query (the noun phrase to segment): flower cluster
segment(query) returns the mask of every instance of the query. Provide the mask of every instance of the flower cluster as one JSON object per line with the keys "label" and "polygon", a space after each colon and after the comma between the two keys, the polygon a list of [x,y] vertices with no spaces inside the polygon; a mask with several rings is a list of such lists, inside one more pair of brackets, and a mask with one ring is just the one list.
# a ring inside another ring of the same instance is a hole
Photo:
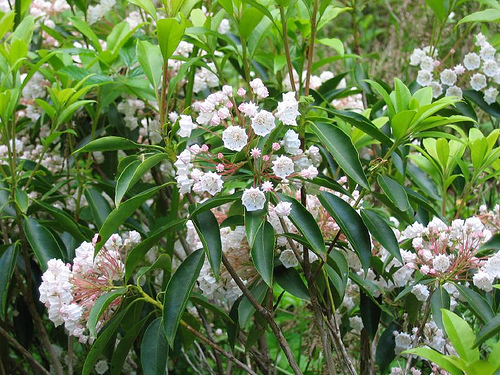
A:
{"label": "flower cluster", "polygon": [[[64,325],[70,335],[78,337],[82,343],[94,338],[89,336],[86,327],[86,321],[96,300],[105,293],[117,288],[116,283],[123,279],[124,265],[121,260],[121,254],[140,241],[140,236],[137,232],[133,231],[127,234],[124,239],[114,233],[94,258],[95,246],[98,238],[97,234],[92,241],[82,243],[75,251],[75,257],[72,265],[63,263],[60,259],[52,259],[48,261],[46,270],[42,277],[42,282],[39,288],[40,300],[47,307],[49,318],[56,326]],[[100,319],[98,329],[109,318],[114,308],[120,304],[120,299],[115,299]]]}
{"label": "flower cluster", "polygon": [[443,86],[446,87],[446,96],[456,96],[461,98],[463,93],[462,88],[467,80],[473,90],[483,92],[485,102],[491,104],[495,102],[499,92],[496,87],[500,82],[500,61],[495,49],[486,39],[484,35],[478,34],[476,38],[475,46],[474,50],[464,56],[463,62],[451,68],[441,69],[441,63],[438,59],[438,51],[428,46],[422,49],[416,48],[410,57],[410,65],[419,66],[420,69],[417,76],[417,83],[422,86],[428,86],[432,88],[434,97],[439,97],[443,92]]}

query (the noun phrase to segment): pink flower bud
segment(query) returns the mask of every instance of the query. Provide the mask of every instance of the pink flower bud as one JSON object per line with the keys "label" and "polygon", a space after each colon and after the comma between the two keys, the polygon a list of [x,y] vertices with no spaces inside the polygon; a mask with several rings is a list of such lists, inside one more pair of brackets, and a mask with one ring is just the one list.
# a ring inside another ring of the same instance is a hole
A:
{"label": "pink flower bud", "polygon": [[281,147],[279,143],[278,142],[274,142],[272,145],[272,149],[275,151],[278,151]]}
{"label": "pink flower bud", "polygon": [[246,92],[246,90],[244,88],[240,87],[237,91],[237,95],[241,97],[245,96]]}
{"label": "pink flower bud", "polygon": [[216,170],[216,171],[220,173],[224,171],[224,165],[220,163],[218,165],[217,163]]}
{"label": "pink flower bud", "polygon": [[201,148],[202,153],[203,152],[207,152],[209,149],[208,145],[204,144],[203,144]]}
{"label": "pink flower bud", "polygon": [[269,161],[269,156],[267,155],[265,155],[262,157],[263,161]]}

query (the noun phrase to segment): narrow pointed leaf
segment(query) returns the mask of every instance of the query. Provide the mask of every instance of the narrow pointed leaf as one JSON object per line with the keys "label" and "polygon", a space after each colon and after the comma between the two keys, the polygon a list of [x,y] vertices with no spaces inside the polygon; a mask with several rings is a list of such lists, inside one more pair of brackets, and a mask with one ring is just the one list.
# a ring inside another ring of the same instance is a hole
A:
{"label": "narrow pointed leaf", "polygon": [[269,222],[265,221],[263,225],[259,229],[256,235],[251,251],[252,259],[256,269],[269,287],[272,287],[273,278],[274,258],[275,236],[274,230],[272,226]]}
{"label": "narrow pointed leaf", "polygon": [[479,360],[479,352],[478,348],[472,348],[473,344],[475,340],[475,336],[471,328],[467,322],[454,313],[446,309],[442,309],[442,320],[448,337],[460,358],[469,363]]}
{"label": "narrow pointed leaf", "polygon": [[500,314],[498,315],[497,315],[491,320],[486,324],[482,328],[477,335],[476,340],[473,347],[477,347],[488,339],[494,336],[500,332]]}
{"label": "narrow pointed leaf", "polygon": [[202,249],[198,249],[189,255],[181,264],[172,276],[166,288],[165,292],[163,314],[163,327],[166,339],[173,348],[175,338],[181,317],[185,309],[195,283],[198,277],[204,261],[204,253]]}
{"label": "narrow pointed leaf", "polygon": [[93,305],[87,320],[87,326],[91,335],[95,337],[96,335],[96,329],[97,323],[102,314],[103,314],[112,302],[123,295],[127,292],[127,288],[124,287],[119,289],[105,293],[98,298]]}
{"label": "narrow pointed leaf", "polygon": [[193,217],[192,220],[194,224],[207,255],[213,272],[216,278],[218,278],[222,257],[222,246],[220,234],[220,229],[217,220],[214,215],[210,210],[206,210]]}
{"label": "narrow pointed leaf", "polygon": [[252,211],[245,210],[245,218],[244,220],[247,239],[249,246],[252,248],[259,230],[264,224],[266,215],[267,213],[265,209],[260,210]]}
{"label": "narrow pointed leaf", "polygon": [[126,150],[137,149],[143,147],[143,146],[135,142],[129,140],[125,138],[114,136],[109,136],[107,137],[100,138],[90,142],[81,148],[75,151],[74,153],[88,152],[99,151],[107,151]]}
{"label": "narrow pointed leaf", "polygon": [[381,245],[392,255],[401,262],[403,263],[401,256],[398,242],[391,227],[374,211],[364,209],[366,210],[361,210],[361,216],[363,221],[370,232]]}
{"label": "narrow pointed leaf", "polygon": [[157,318],[149,325],[144,334],[141,344],[141,364],[145,375],[164,375],[166,369],[169,347],[163,330],[161,318]]}
{"label": "narrow pointed leaf", "polygon": [[380,175],[377,179],[378,182],[385,194],[389,199],[392,202],[403,212],[409,210],[410,206],[406,192],[403,186],[396,181],[389,177]]}
{"label": "narrow pointed leaf", "polygon": [[28,241],[43,271],[47,270],[47,262],[51,259],[55,258],[64,260],[65,259],[63,250],[60,248],[59,243],[54,237],[52,233],[45,227],[41,225],[38,221],[27,216],[23,221],[24,230]]}
{"label": "narrow pointed leaf", "polygon": [[366,273],[370,265],[371,255],[371,242],[369,233],[362,219],[357,213],[349,204],[339,197],[327,192],[321,192],[319,199],[323,206],[334,219],[343,231],[356,252],[361,262],[363,268]]}
{"label": "narrow pointed leaf", "polygon": [[332,124],[328,124],[320,121],[310,122],[311,130],[317,135],[321,142],[332,155],[344,172],[361,186],[365,188],[369,189],[369,185],[359,158],[359,155],[350,137],[339,128]]}

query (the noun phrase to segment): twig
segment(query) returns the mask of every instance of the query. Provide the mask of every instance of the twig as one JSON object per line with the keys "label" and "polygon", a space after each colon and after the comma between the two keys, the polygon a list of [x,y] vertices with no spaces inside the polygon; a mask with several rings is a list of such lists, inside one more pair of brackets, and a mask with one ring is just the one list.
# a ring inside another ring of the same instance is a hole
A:
{"label": "twig", "polygon": [[296,375],[301,375],[302,373],[295,359],[291,349],[281,330],[270,312],[259,303],[242,281],[231,265],[224,253],[222,255],[222,262],[240,289],[261,316],[267,320],[282,349],[283,350],[288,361],[293,370]]}
{"label": "twig", "polygon": [[247,365],[235,358],[233,354],[226,351],[220,347],[215,343],[211,341],[204,336],[195,329],[185,322],[181,320],[181,324],[188,330],[198,338],[226,357],[231,361],[240,367],[244,370],[249,374],[254,375],[258,375],[254,371],[250,369]]}
{"label": "twig", "polygon": [[10,344],[18,351],[35,367],[43,374],[46,375],[51,375],[50,372],[45,369],[41,364],[36,361],[34,357],[30,354],[30,352],[23,347],[16,339],[9,335],[7,331],[4,328],[0,327],[0,334],[5,337]]}

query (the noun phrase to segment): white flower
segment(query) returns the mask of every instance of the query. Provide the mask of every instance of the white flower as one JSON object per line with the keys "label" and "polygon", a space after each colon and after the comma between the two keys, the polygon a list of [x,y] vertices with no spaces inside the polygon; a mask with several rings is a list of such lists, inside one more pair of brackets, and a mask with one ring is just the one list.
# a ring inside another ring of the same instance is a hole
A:
{"label": "white flower", "polygon": [[449,69],[446,69],[441,72],[440,77],[442,83],[448,86],[450,86],[454,85],[457,79],[457,75],[456,74],[453,70]]}
{"label": "white flower", "polygon": [[212,172],[207,172],[200,178],[199,182],[201,190],[201,191],[205,191],[212,195],[212,196],[221,191],[223,186],[223,182],[221,176],[216,173]]}
{"label": "white flower", "polygon": [[300,114],[298,110],[298,102],[295,98],[295,92],[289,92],[283,95],[283,101],[278,104],[276,116],[283,124],[288,125],[292,125],[297,126],[296,119]]}
{"label": "white flower", "polygon": [[105,373],[109,368],[109,367],[106,360],[101,360],[97,362],[94,368],[97,374],[101,375]]}
{"label": "white flower", "polygon": [[238,107],[239,110],[244,114],[249,117],[253,117],[256,116],[259,108],[258,107],[255,103],[251,102],[242,102]]}
{"label": "white flower", "polygon": [[273,165],[272,169],[275,175],[280,178],[284,179],[290,175],[294,172],[294,165],[292,160],[288,157],[284,156],[280,156],[275,160],[273,161]]}
{"label": "white flower", "polygon": [[361,317],[355,316],[349,318],[349,323],[351,327],[355,332],[360,333],[363,327],[364,327]]}
{"label": "white flower", "polygon": [[177,133],[180,137],[190,137],[192,130],[196,128],[197,126],[192,120],[191,116],[184,115],[180,115],[179,124],[179,129]]}
{"label": "white flower", "polygon": [[308,167],[300,171],[300,176],[305,179],[313,179],[318,176],[318,172],[317,168],[312,165],[311,165]]}
{"label": "white flower", "polygon": [[442,87],[440,83],[436,81],[432,81],[429,85],[432,89],[434,99],[435,98],[439,97],[442,93]]}
{"label": "white flower", "polygon": [[485,90],[484,95],[484,99],[486,103],[491,104],[495,103],[496,101],[497,95],[498,97],[499,91],[495,88],[492,87]]}
{"label": "white flower", "polygon": [[418,66],[421,62],[422,58],[423,58],[426,56],[424,51],[421,49],[416,47],[410,57],[410,65],[414,66]]}
{"label": "white flower", "polygon": [[272,113],[265,110],[261,110],[252,119],[251,125],[256,135],[263,136],[267,135],[276,127],[275,123],[275,119]]}
{"label": "white flower", "polygon": [[492,278],[499,278],[500,276],[500,255],[499,253],[495,253],[492,257],[489,258],[484,266],[484,271],[488,273]]}
{"label": "white flower", "polygon": [[463,62],[465,67],[469,70],[474,70],[480,67],[480,58],[476,53],[472,52],[466,55],[465,54],[464,60]]}
{"label": "white flower", "polygon": [[254,94],[256,94],[258,99],[263,99],[269,96],[269,94],[268,90],[263,83],[261,79],[258,78],[253,80],[250,83],[250,85]]}
{"label": "white flower", "polygon": [[265,181],[262,185],[262,189],[264,192],[268,192],[273,191],[274,187],[272,182],[270,181]]}
{"label": "white flower", "polygon": [[258,210],[263,209],[265,204],[266,200],[265,194],[258,188],[248,188],[243,191],[242,197],[242,203],[245,207],[247,211],[254,211]]}
{"label": "white flower", "polygon": [[443,254],[440,254],[435,257],[432,262],[433,266],[434,269],[439,272],[443,272],[447,271],[451,264],[450,260],[447,255]]}
{"label": "white flower", "polygon": [[432,81],[432,73],[426,70],[420,70],[417,75],[417,79],[416,80],[419,85],[424,87],[429,85]]}
{"label": "white flower", "polygon": [[274,209],[276,213],[279,217],[287,217],[289,216],[291,212],[291,208],[292,204],[288,202],[279,202]]}
{"label": "white flower", "polygon": [[453,68],[454,72],[458,75],[456,76],[461,75],[464,73],[465,73],[465,67],[461,64],[459,64]]}
{"label": "white flower", "polygon": [[287,268],[294,267],[298,265],[298,261],[294,253],[291,249],[287,249],[283,251],[282,251],[279,258],[285,268]]}
{"label": "white flower", "polygon": [[488,60],[486,61],[485,61],[482,68],[485,75],[489,77],[493,77],[500,73],[498,63],[494,60]]}
{"label": "white flower", "polygon": [[489,43],[485,43],[481,48],[480,53],[480,57],[485,61],[490,60],[495,58],[496,51],[494,47],[492,47]]}
{"label": "white flower", "polygon": [[323,83],[333,78],[334,76],[333,72],[327,71],[325,71],[320,74],[320,78],[322,82]]}
{"label": "white flower", "polygon": [[488,292],[492,291],[492,287],[493,279],[488,273],[481,270],[480,269],[473,277],[473,284],[480,289],[485,291]]}
{"label": "white flower", "polygon": [[428,286],[426,286],[422,284],[418,284],[414,285],[411,291],[419,301],[424,302],[426,301],[429,296],[430,293],[427,287]]}
{"label": "white flower", "polygon": [[397,333],[395,337],[395,342],[396,346],[395,350],[396,354],[399,354],[404,351],[410,348],[412,343],[412,339],[410,335],[406,333]]}
{"label": "white flower", "polygon": [[239,151],[243,149],[246,145],[248,141],[248,137],[244,129],[240,127],[236,126],[230,126],[222,132],[222,139],[226,148],[235,151]]}
{"label": "white flower", "polygon": [[289,154],[294,155],[298,155],[302,153],[302,151],[300,148],[300,141],[298,133],[291,129],[289,129],[285,134],[285,135],[281,143],[284,147],[286,152]]}
{"label": "white flower", "polygon": [[227,33],[230,29],[230,24],[228,19],[222,19],[222,20],[217,30],[219,34],[227,34]]}
{"label": "white flower", "polygon": [[486,78],[483,74],[477,73],[471,77],[470,83],[473,90],[474,89],[475,91],[479,91],[487,86]]}
{"label": "white flower", "polygon": [[481,33],[478,33],[476,36],[476,40],[475,45],[480,47],[487,43],[486,37]]}
{"label": "white flower", "polygon": [[432,57],[428,56],[423,56],[420,63],[420,68],[427,71],[432,72],[434,68],[434,60]]}
{"label": "white flower", "polygon": [[462,98],[463,94],[461,88],[460,88],[456,86],[450,86],[446,91],[446,96],[455,96],[461,98]]}

